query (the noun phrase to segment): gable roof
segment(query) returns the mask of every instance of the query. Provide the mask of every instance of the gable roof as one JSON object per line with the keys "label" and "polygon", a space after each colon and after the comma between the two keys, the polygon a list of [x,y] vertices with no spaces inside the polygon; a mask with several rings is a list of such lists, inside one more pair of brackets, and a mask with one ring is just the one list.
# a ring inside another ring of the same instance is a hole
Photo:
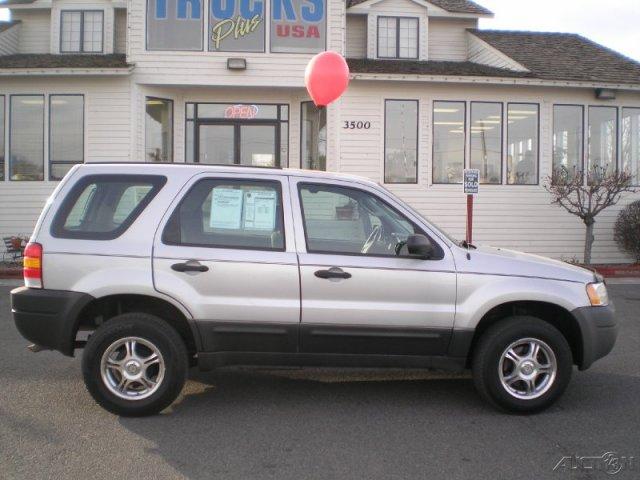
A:
{"label": "gable roof", "polygon": [[547,80],[562,80],[627,84],[640,84],[640,63],[635,61],[579,35],[562,33],[484,30],[470,29],[471,33],[525,67],[530,71],[532,77]]}
{"label": "gable roof", "polygon": [[[489,10],[470,0],[425,0],[425,1],[445,10],[452,13],[468,13],[486,15],[492,15],[493,13]],[[346,0],[346,4],[347,8],[366,2],[367,0]]]}
{"label": "gable roof", "polygon": [[0,56],[0,69],[61,69],[65,68],[88,69],[113,69],[117,68],[122,69],[130,67],[124,54],[87,54],[60,55],[52,54],[15,54]]}
{"label": "gable roof", "polygon": [[37,0],[8,0],[2,1],[0,0],[0,8],[3,8],[7,6],[16,5],[31,4],[35,2]]}

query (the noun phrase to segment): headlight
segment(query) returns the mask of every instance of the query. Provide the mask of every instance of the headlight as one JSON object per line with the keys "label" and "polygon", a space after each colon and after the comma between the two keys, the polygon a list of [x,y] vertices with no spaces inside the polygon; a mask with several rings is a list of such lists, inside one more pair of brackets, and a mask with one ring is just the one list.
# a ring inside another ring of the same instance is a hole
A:
{"label": "headlight", "polygon": [[600,282],[598,283],[593,283],[587,284],[586,289],[590,302],[592,306],[604,306],[608,305],[609,301],[608,295],[605,283]]}

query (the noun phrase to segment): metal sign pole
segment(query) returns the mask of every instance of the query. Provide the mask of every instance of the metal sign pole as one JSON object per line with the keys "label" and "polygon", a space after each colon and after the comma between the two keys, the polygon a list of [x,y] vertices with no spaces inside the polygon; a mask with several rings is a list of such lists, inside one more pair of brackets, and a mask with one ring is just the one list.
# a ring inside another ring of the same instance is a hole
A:
{"label": "metal sign pole", "polygon": [[472,244],[472,240],[473,218],[473,194],[467,194],[467,219],[466,238],[467,244]]}
{"label": "metal sign pole", "polygon": [[463,181],[464,193],[467,194],[467,211],[466,234],[466,241],[467,245],[472,245],[473,235],[473,209],[474,195],[479,193],[479,187],[480,171],[477,169],[465,169],[463,173]]}

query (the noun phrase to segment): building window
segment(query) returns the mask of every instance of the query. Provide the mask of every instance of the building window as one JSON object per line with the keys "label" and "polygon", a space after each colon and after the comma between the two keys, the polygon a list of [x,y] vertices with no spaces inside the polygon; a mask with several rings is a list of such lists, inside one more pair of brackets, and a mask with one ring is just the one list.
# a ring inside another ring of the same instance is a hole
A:
{"label": "building window", "polygon": [[61,180],[73,165],[84,161],[84,95],[50,95],[49,100],[49,116],[50,120],[49,131],[49,159],[50,165],[49,176],[50,180]]}
{"label": "building window", "polygon": [[589,113],[588,136],[589,143],[588,150],[588,170],[587,175],[599,175],[616,168],[617,150],[617,121],[618,109],[615,107],[589,107]]}
{"label": "building window", "polygon": [[640,108],[624,108],[622,112],[622,168],[632,175],[634,185],[640,184]]}
{"label": "building window", "polygon": [[5,116],[5,96],[0,94],[0,181],[5,179]]}
{"label": "building window", "polygon": [[384,145],[385,173],[385,183],[417,183],[418,122],[418,100],[385,100],[385,141]]}
{"label": "building window", "polygon": [[553,171],[561,173],[566,179],[573,179],[577,175],[582,175],[583,171],[583,165],[584,135],[583,131],[584,125],[584,107],[580,106],[564,105],[554,105],[553,130]]}
{"label": "building window", "polygon": [[9,176],[12,181],[35,181],[44,179],[44,95],[12,95],[10,101],[9,163]]}
{"label": "building window", "polygon": [[173,162],[173,100],[146,97],[145,139],[146,162]]}
{"label": "building window", "polygon": [[466,102],[435,101],[433,111],[433,183],[461,183],[465,162]]}
{"label": "building window", "polygon": [[528,185],[538,185],[539,141],[539,106],[535,104],[521,104],[513,103],[508,105],[507,176],[507,184]]}
{"label": "building window", "polygon": [[101,53],[103,50],[103,11],[61,11],[60,48],[61,53]]}
{"label": "building window", "polygon": [[395,58],[418,59],[419,18],[391,17],[378,17],[378,57],[383,58]]}
{"label": "building window", "polygon": [[471,147],[470,168],[480,170],[480,182],[486,184],[502,184],[502,141],[503,107],[502,103],[471,102],[471,125],[470,130]]}
{"label": "building window", "polygon": [[326,108],[317,108],[311,101],[301,103],[301,167],[305,169],[318,170],[326,171],[326,156],[327,140],[326,117]]}

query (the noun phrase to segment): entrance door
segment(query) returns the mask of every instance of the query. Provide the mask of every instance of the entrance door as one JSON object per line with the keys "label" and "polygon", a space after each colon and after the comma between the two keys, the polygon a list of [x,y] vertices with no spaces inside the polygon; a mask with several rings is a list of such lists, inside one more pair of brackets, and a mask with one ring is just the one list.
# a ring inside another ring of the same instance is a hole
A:
{"label": "entrance door", "polygon": [[199,123],[197,130],[198,139],[196,144],[198,149],[196,157],[200,163],[230,165],[236,164],[240,165],[262,167],[280,166],[279,153],[279,140],[277,123],[238,122],[212,123]]}

